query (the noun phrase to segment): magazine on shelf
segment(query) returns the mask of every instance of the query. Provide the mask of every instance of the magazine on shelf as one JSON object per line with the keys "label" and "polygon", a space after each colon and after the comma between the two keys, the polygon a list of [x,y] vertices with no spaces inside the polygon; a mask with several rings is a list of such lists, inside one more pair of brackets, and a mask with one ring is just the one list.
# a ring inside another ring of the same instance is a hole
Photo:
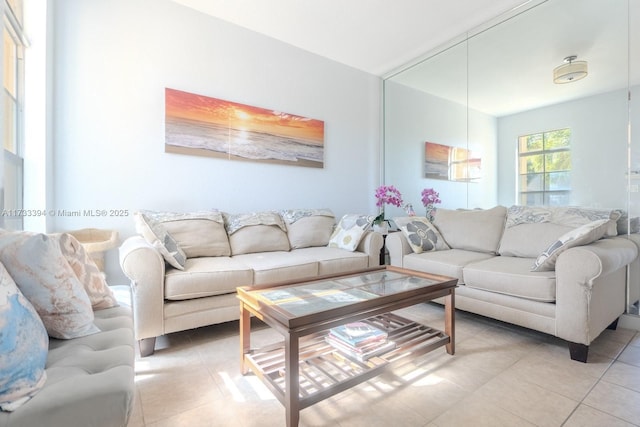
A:
{"label": "magazine on shelf", "polygon": [[344,354],[359,361],[364,362],[368,360],[369,358],[383,354],[394,349],[396,344],[392,341],[385,340],[362,347],[353,347],[338,339],[331,335],[327,335],[325,339],[329,344]]}
{"label": "magazine on shelf", "polygon": [[365,322],[353,322],[347,324],[335,327],[330,329],[330,335],[350,346],[355,347],[360,347],[372,343],[384,341],[388,338],[387,332],[377,328]]}

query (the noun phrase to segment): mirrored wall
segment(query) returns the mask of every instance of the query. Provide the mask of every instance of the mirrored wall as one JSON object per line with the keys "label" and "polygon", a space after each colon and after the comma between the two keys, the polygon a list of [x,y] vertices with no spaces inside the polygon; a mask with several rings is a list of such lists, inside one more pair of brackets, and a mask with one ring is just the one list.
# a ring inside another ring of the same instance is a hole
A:
{"label": "mirrored wall", "polygon": [[[433,188],[438,191],[444,208],[488,208],[499,204],[509,206],[525,202],[623,209],[632,217],[640,216],[640,140],[633,131],[640,128],[640,64],[640,41],[640,0],[540,0],[529,2],[505,15],[470,32],[388,76],[384,83],[384,183],[401,188],[405,202],[411,203],[417,212],[423,209],[420,199],[422,188]],[[524,147],[542,141],[551,152],[544,159],[549,173],[540,179],[522,175],[525,163],[533,171],[537,166],[523,158]],[[571,61],[585,61],[588,72],[585,78],[567,77],[564,83],[554,83],[554,69],[566,63],[565,58],[574,57]],[[467,174],[454,170],[452,153],[466,153],[458,161],[466,164]],[[632,284],[634,293],[640,294],[640,270],[639,266]],[[450,147],[428,153],[430,147]],[[400,209],[389,215],[402,215]],[[444,162],[444,151],[450,154]]]}

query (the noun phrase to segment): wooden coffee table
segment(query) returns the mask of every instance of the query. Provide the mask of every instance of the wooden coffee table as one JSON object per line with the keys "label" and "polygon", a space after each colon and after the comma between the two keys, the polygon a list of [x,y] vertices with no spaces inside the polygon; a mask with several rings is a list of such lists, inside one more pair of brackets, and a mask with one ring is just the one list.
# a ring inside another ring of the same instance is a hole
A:
{"label": "wooden coffee table", "polygon": [[[251,371],[258,376],[285,407],[287,426],[298,426],[299,411],[309,406],[376,376],[389,367],[407,362],[444,345],[448,354],[454,354],[454,295],[457,279],[388,266],[361,271],[353,274],[330,276],[312,280],[283,283],[267,286],[241,287],[237,289],[241,312],[240,323],[241,367],[243,375]],[[329,329],[355,321],[362,321],[385,331],[397,347],[385,353],[360,362],[325,341]],[[444,296],[445,308],[445,331],[440,331],[404,318],[391,312],[406,307],[431,300]],[[255,350],[250,348],[250,315],[255,316],[284,336],[283,342]]]}

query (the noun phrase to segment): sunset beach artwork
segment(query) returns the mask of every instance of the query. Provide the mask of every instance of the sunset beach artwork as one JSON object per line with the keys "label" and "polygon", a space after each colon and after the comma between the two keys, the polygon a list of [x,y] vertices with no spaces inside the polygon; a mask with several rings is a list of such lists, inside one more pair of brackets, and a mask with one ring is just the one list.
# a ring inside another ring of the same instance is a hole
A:
{"label": "sunset beach artwork", "polygon": [[320,168],[324,167],[324,122],[318,120],[272,110],[190,93],[165,87],[165,152],[171,153],[188,154],[237,160],[255,161]]}
{"label": "sunset beach artwork", "polygon": [[480,180],[482,176],[481,171],[481,158],[465,148],[455,147],[429,142],[425,142],[425,161],[424,178],[455,181],[474,182]]}

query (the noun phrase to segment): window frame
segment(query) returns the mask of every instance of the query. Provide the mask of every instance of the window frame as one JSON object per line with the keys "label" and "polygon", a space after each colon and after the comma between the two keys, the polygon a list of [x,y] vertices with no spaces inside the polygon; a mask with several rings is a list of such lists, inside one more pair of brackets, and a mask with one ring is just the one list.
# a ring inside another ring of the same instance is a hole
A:
{"label": "window frame", "polygon": [[[572,133],[571,128],[560,128],[544,131],[531,133],[519,136],[517,142],[517,196],[518,204],[523,205],[540,205],[553,206],[570,204],[571,189],[570,178],[565,188],[557,189],[549,189],[550,185],[550,174],[565,174],[570,176],[572,170],[571,159],[571,145]],[[569,165],[568,169],[556,170],[548,170],[547,163],[548,156],[557,154],[568,153],[569,157]],[[564,131],[568,131],[568,145],[560,147],[547,148],[546,143],[549,139],[546,135]],[[542,170],[533,172],[526,170],[522,170],[523,159],[531,156],[540,156],[542,160]],[[540,137],[542,141],[542,148],[522,152],[522,140],[532,137]],[[523,180],[530,181],[530,177],[540,177],[542,181],[539,186],[542,188],[533,190],[528,187],[523,190]]]}

